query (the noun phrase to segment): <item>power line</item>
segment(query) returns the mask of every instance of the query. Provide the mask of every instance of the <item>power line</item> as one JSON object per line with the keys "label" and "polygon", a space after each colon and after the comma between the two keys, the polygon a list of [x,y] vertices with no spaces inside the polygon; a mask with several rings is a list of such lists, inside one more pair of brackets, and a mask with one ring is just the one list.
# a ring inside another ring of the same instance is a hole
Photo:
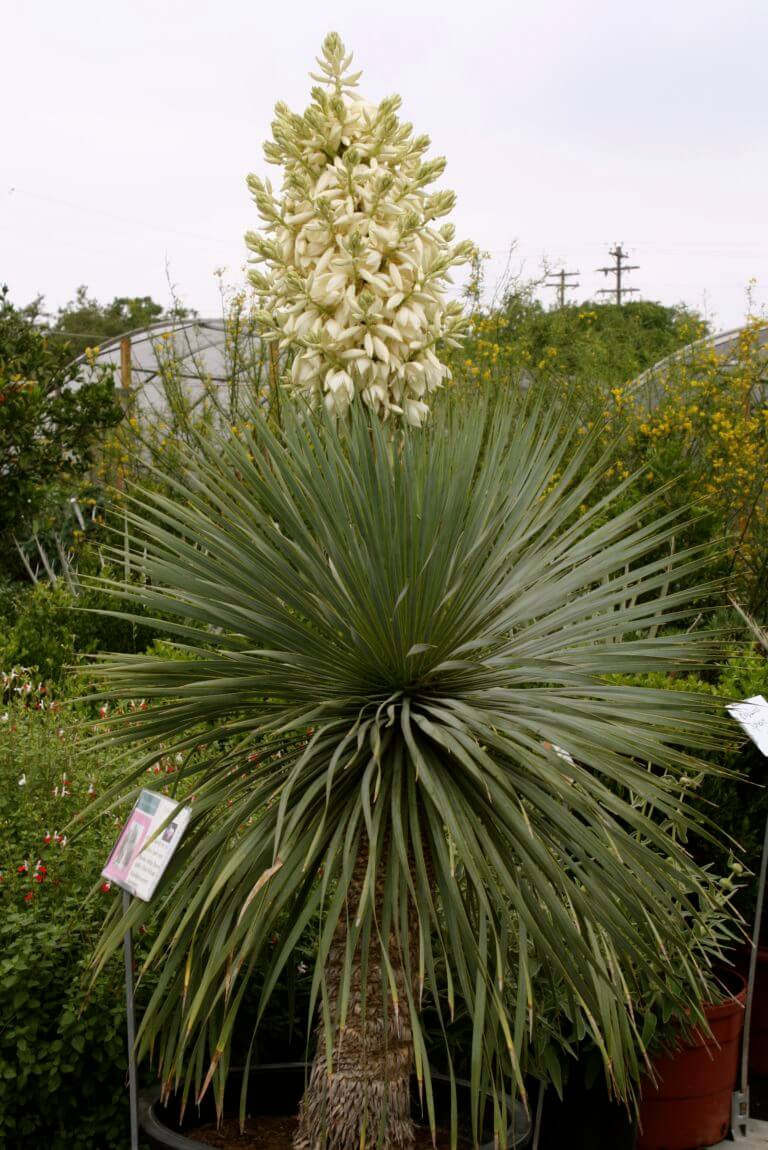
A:
{"label": "power line", "polygon": [[624,252],[621,242],[609,250],[609,254],[616,260],[613,266],[601,267],[595,270],[607,275],[612,274],[616,277],[615,287],[600,289],[597,294],[614,294],[616,304],[621,307],[623,295],[639,291],[636,287],[627,287],[622,285],[622,276],[632,270],[639,270],[639,265],[633,265],[625,264],[624,261],[629,258],[628,253]]}
{"label": "power line", "polygon": [[543,286],[555,288],[557,292],[557,306],[561,308],[565,306],[565,294],[566,290],[574,290],[580,286],[579,282],[573,283],[568,283],[567,279],[580,274],[579,270],[570,272],[561,269],[558,273],[554,273],[554,280],[549,280],[545,282]]}

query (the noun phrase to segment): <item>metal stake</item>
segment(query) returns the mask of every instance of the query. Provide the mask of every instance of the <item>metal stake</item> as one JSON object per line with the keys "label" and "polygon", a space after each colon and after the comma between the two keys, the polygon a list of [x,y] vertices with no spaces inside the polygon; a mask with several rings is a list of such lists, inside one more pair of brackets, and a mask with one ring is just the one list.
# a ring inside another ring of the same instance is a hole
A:
{"label": "metal stake", "polygon": [[539,1084],[533,1134],[533,1140],[531,1150],[538,1150],[542,1123],[544,1098],[546,1086],[542,1080]]}
{"label": "metal stake", "polygon": [[[126,1008],[127,1026],[130,1121],[131,1139],[130,1144],[131,1150],[139,1150],[137,1071],[135,1053],[135,1027],[132,932],[129,926],[125,933],[124,938]],[[122,891],[123,914],[127,914],[131,905],[131,895],[126,891]]]}

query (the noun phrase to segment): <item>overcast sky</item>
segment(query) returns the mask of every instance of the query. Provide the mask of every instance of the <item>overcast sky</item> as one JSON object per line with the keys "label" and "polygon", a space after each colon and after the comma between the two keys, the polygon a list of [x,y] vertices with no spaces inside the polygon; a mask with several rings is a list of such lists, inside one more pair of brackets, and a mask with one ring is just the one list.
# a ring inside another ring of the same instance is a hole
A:
{"label": "overcast sky", "polygon": [[767,0],[337,0],[216,0],[65,0],[0,0],[0,69],[3,91],[0,137],[0,275],[19,304],[42,292],[51,310],[67,301],[82,282],[99,298],[149,294],[167,304],[169,277],[182,299],[203,314],[219,313],[215,268],[225,266],[230,283],[242,282],[245,251],[241,235],[258,221],[244,183],[248,171],[275,175],[260,153],[278,98],[300,112],[309,101],[309,71],[327,30],[340,32],[364,73],[360,92],[373,100],[397,90],[403,98],[403,113],[449,162],[444,182],[458,193],[457,232],[492,253],[487,280],[493,288],[513,243],[512,269],[536,276],[543,260],[581,272],[575,299],[588,298],[609,282],[596,272],[614,242],[622,240],[639,269],[629,277],[644,298],[686,303],[706,312],[721,329],[741,322],[752,278],[756,309],[768,304],[768,160],[766,126]]}

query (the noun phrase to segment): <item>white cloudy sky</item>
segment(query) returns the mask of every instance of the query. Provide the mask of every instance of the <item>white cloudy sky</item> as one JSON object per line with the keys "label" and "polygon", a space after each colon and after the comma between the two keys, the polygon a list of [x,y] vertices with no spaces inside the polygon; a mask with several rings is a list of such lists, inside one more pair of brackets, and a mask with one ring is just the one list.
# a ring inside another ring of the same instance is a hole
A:
{"label": "white cloudy sky", "polygon": [[645,298],[685,302],[706,311],[721,328],[740,322],[751,278],[756,309],[768,304],[766,73],[768,6],[766,0],[294,0],[132,0],[1,0],[0,67],[3,91],[0,136],[0,276],[18,303],[43,292],[51,309],[68,300],[81,282],[102,300],[118,294],[149,294],[167,303],[170,278],[185,301],[207,315],[219,309],[214,268],[224,265],[232,283],[243,279],[243,231],[257,223],[243,180],[248,170],[267,171],[260,152],[277,98],[300,111],[309,99],[309,73],[324,33],[335,28],[355,52],[369,99],[400,91],[404,113],[449,161],[445,183],[458,192],[457,228],[492,253],[489,284],[501,275],[514,242],[513,268],[535,275],[543,258],[581,271],[578,298],[587,298],[606,282],[595,272],[613,242],[622,240],[641,269],[631,277]]}

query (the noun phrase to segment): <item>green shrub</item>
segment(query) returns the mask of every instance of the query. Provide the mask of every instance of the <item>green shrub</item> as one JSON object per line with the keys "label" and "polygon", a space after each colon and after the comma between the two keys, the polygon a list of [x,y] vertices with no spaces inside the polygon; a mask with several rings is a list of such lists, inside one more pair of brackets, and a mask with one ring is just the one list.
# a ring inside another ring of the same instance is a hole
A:
{"label": "green shrub", "polygon": [[[710,775],[702,780],[699,793],[704,808],[718,830],[718,841],[697,840],[693,850],[701,863],[710,864],[715,873],[725,874],[733,855],[754,875],[759,870],[766,819],[768,815],[768,793],[765,757],[734,723],[732,751],[728,754],[719,756],[718,763],[730,773],[726,775]],[[633,682],[649,687],[704,693],[722,697],[724,707],[727,702],[762,694],[768,697],[768,661],[758,645],[736,649],[720,668],[719,673],[706,679],[695,676],[670,676],[662,672],[622,678],[623,683]],[[748,876],[733,901],[751,931],[756,899],[756,880]],[[762,933],[768,938],[768,913]]]}
{"label": "green shrub", "polygon": [[[95,755],[87,742],[95,720],[86,709],[58,700],[21,668],[0,672],[0,1150],[116,1150],[126,1145],[129,1122],[126,1082],[126,1041],[122,958],[116,955],[91,988],[91,959],[105,914],[119,896],[117,889],[105,889],[99,876],[125,815],[105,812],[87,833],[72,834],[71,821],[114,781],[116,767],[110,756]],[[254,1055],[263,1060],[302,1060],[306,1050],[306,1020],[318,923],[313,921],[272,998],[270,1013],[260,1028]],[[135,940],[137,961],[155,934],[151,918]],[[256,979],[249,991],[248,1021],[255,1023],[260,985]],[[145,976],[137,987],[137,1015],[153,982]],[[250,1032],[239,1035],[238,1056],[247,1057]],[[157,767],[172,780],[176,762],[168,760]],[[108,728],[116,709],[103,708],[105,724]],[[124,704],[126,710],[143,706],[139,700]],[[149,1082],[153,1071],[144,1068]]]}
{"label": "green shrub", "polygon": [[129,1119],[126,1085],[126,1047],[122,964],[117,956],[90,991],[89,963],[107,906],[119,895],[115,889],[102,889],[99,874],[116,835],[115,814],[107,815],[79,838],[64,829],[112,778],[112,764],[87,752],[83,715],[56,701],[23,673],[5,673],[0,681],[0,1013],[0,1150],[19,1147],[28,1150],[116,1150],[126,1145]]}
{"label": "green shrub", "polygon": [[64,588],[39,584],[20,597],[18,612],[5,641],[3,655],[6,664],[18,664],[36,669],[41,679],[60,682],[65,667],[75,662],[75,635],[71,620],[73,596]]}
{"label": "green shrub", "polygon": [[76,597],[60,580],[55,587],[42,583],[16,594],[13,615],[10,609],[5,640],[0,639],[0,655],[5,665],[20,665],[36,669],[38,678],[60,684],[66,676],[67,668],[73,666],[82,655],[103,651],[128,652],[132,653],[143,651],[153,638],[152,630],[123,619],[93,613],[111,607],[114,611],[115,603],[96,587],[83,587]]}
{"label": "green shrub", "polygon": [[129,1119],[125,1086],[126,1063],[125,1016],[122,982],[118,963],[98,982],[89,998],[83,995],[92,936],[91,924],[82,925],[82,909],[76,899],[43,899],[41,891],[31,892],[38,905],[20,903],[6,890],[0,927],[0,1147],[35,1147],[41,1150],[118,1150],[126,1145]]}

